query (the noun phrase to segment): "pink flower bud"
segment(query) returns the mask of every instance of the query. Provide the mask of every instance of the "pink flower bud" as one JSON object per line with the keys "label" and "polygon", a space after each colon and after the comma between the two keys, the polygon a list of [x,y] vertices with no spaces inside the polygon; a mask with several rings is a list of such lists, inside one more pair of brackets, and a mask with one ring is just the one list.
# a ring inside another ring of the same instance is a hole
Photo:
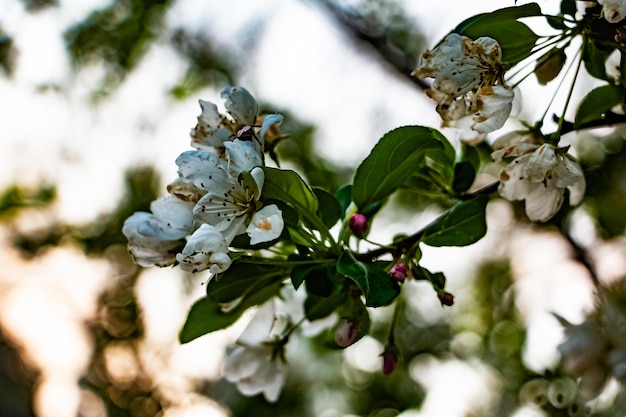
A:
{"label": "pink flower bud", "polygon": [[349,220],[349,227],[352,233],[357,237],[362,238],[367,231],[368,227],[368,221],[366,217],[362,214],[356,213],[351,216]]}
{"label": "pink flower bud", "polygon": [[445,291],[442,290],[438,295],[439,298],[442,305],[443,306],[452,306],[454,303],[454,295]]}
{"label": "pink flower bud", "polygon": [[390,278],[395,281],[400,282],[404,282],[408,275],[407,268],[406,264],[402,263],[399,263],[394,265],[391,269],[389,273]]}
{"label": "pink flower bud", "polygon": [[358,324],[356,321],[352,321],[342,320],[336,328],[334,337],[337,345],[343,348],[347,347],[353,344],[357,338],[358,332]]}
{"label": "pink flower bud", "polygon": [[398,363],[398,355],[395,348],[388,348],[383,352],[382,357],[382,371],[384,375],[388,375],[392,373],[397,369]]}

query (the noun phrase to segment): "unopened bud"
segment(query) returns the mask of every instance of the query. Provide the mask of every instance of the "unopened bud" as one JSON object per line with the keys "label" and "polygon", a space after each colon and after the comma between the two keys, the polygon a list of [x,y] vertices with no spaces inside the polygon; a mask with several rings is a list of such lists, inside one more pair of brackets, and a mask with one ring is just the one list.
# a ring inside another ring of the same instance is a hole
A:
{"label": "unopened bud", "polygon": [[343,348],[347,347],[353,344],[356,340],[358,333],[358,323],[355,321],[350,321],[344,320],[340,322],[335,331],[334,337],[337,345]]}
{"label": "unopened bud", "polygon": [[397,369],[399,359],[396,349],[392,347],[393,348],[386,348],[382,355],[382,371],[384,375],[388,375],[392,373]]}
{"label": "unopened bud", "polygon": [[394,281],[400,282],[404,282],[408,275],[408,270],[406,264],[402,263],[399,263],[394,265],[391,269],[389,273],[390,278]]}
{"label": "unopened bud", "polygon": [[349,227],[351,231],[355,236],[360,238],[364,237],[367,231],[368,227],[368,221],[366,217],[360,213],[356,213],[351,216],[349,220]]}
{"label": "unopened bud", "polygon": [[445,291],[441,291],[438,295],[440,301],[443,307],[444,306],[452,306],[454,303],[454,295]]}

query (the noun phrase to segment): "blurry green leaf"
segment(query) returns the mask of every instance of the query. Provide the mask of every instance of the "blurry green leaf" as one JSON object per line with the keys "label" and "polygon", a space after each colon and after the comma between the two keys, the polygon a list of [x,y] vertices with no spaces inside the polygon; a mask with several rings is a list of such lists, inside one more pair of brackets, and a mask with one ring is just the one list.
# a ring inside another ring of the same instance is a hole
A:
{"label": "blurry green leaf", "polygon": [[452,187],[454,191],[458,193],[463,192],[469,189],[473,183],[476,175],[476,169],[470,161],[460,161],[454,165],[454,177]]}
{"label": "blurry green leaf", "polygon": [[290,268],[283,266],[258,264],[243,262],[237,262],[232,264],[228,270],[212,279],[208,282],[206,291],[209,298],[214,301],[221,303],[226,303],[235,300],[240,297],[248,295],[265,286],[271,285],[278,281],[282,281],[285,277],[289,276]]}
{"label": "blurry green leaf", "polygon": [[328,316],[339,306],[345,302],[347,295],[346,291],[341,289],[337,289],[326,297],[322,297],[312,294],[308,294],[304,304],[305,317],[310,321],[317,320]]}
{"label": "blurry green leaf", "polygon": [[306,283],[307,293],[322,297],[327,297],[332,293],[335,286],[331,274],[335,273],[334,265],[325,264],[327,265],[318,265],[308,270],[304,279]]}
{"label": "blurry green leaf", "polygon": [[390,304],[399,295],[399,287],[391,280],[386,272],[371,264],[361,262],[356,260],[350,252],[346,251],[342,253],[336,266],[338,272],[353,280],[359,287],[362,291],[365,297],[367,306],[376,307]]}
{"label": "blurry green leaf", "polygon": [[544,85],[556,78],[565,64],[567,58],[564,50],[559,48],[554,48],[537,60],[535,67],[534,72],[540,85]]}
{"label": "blurry green leaf", "polygon": [[337,190],[335,196],[340,206],[341,212],[341,218],[344,219],[346,211],[350,205],[352,201],[352,184],[348,184],[343,186]]}
{"label": "blurry green leaf", "polygon": [[562,0],[560,6],[561,13],[564,15],[568,15],[574,17],[576,16],[577,10],[576,0]]}
{"label": "blurry green leaf", "polygon": [[277,294],[282,283],[278,281],[269,285],[263,286],[249,296],[240,301],[235,307],[230,309],[225,312],[222,309],[222,304],[210,299],[209,297],[205,297],[194,303],[189,312],[185,323],[179,335],[179,341],[182,343],[187,343],[199,337],[212,332],[226,328],[235,322],[249,307],[261,304]]}
{"label": "blurry green leaf", "polygon": [[610,54],[613,52],[614,48],[602,48],[590,38],[586,38],[583,45],[582,54],[582,58],[587,72],[593,77],[604,80],[609,80],[610,77],[607,76],[605,63]]}
{"label": "blurry green leaf", "polygon": [[484,195],[480,195],[469,200],[459,202],[453,207],[443,216],[438,219],[426,228],[422,241],[431,246],[465,246],[474,243],[484,236],[487,230],[485,212],[489,197]]}
{"label": "blurry green leaf", "polygon": [[423,159],[426,152],[430,150],[443,148],[442,142],[447,141],[437,130],[420,126],[404,126],[389,132],[382,137],[365,160],[358,167],[355,174],[352,193],[354,201],[361,210],[369,204],[383,199],[395,191],[410,177],[418,164]]}
{"label": "blurry green leaf", "polygon": [[579,128],[586,123],[596,120],[600,120],[606,112],[615,106],[622,103],[624,99],[624,89],[622,86],[610,85],[604,85],[596,88],[589,92],[581,101],[577,110],[575,120],[575,128]]}
{"label": "blurry green leaf", "polygon": [[283,201],[298,210],[305,210],[313,214],[317,213],[318,207],[318,200],[314,193],[298,174],[293,171],[269,167],[264,167],[265,179],[262,193],[263,197]]}
{"label": "blurry green leaf", "polygon": [[458,25],[453,31],[466,36],[474,40],[480,37],[486,36],[497,40],[501,47],[503,52],[503,62],[507,63],[512,66],[529,56],[539,37],[526,25],[516,20],[523,17],[541,16],[541,9],[537,3],[530,3],[525,5],[500,9],[490,13],[485,13],[476,15],[467,19]]}
{"label": "blurry green leaf", "polygon": [[432,273],[430,270],[418,265],[416,269],[413,270],[416,279],[423,279],[429,281],[436,290],[445,289],[446,279],[445,275],[441,272]]}
{"label": "blurry green leaf", "polygon": [[336,224],[340,219],[342,215],[342,210],[340,204],[333,195],[323,189],[314,186],[313,191],[317,198],[318,202],[318,216],[327,227],[330,228]]}

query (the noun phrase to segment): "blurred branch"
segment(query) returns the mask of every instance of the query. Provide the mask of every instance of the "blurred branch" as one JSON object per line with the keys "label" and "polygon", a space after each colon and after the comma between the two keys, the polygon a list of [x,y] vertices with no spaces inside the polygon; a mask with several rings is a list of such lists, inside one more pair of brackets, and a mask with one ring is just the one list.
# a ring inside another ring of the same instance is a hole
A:
{"label": "blurred branch", "polygon": [[[421,36],[410,31],[410,27],[400,25],[398,30],[394,30],[389,26],[389,22],[384,22],[388,25],[382,30],[373,29],[372,21],[366,17],[352,10],[338,6],[333,0],[319,0],[313,4],[318,4],[340,27],[343,31],[351,37],[357,47],[364,47],[375,53],[380,58],[404,77],[423,90],[430,87],[428,83],[409,75],[417,64],[418,54],[408,50],[407,45],[401,45],[398,39],[403,38],[405,42],[419,45]],[[311,0],[303,0],[311,4]]]}

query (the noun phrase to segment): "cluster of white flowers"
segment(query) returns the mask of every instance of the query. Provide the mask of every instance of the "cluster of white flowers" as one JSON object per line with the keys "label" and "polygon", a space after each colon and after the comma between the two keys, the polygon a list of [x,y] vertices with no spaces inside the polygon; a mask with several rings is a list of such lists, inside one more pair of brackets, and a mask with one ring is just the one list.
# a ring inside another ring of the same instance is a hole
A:
{"label": "cluster of white flowers", "polygon": [[276,205],[261,206],[259,200],[264,182],[264,157],[263,153],[265,136],[272,125],[282,122],[282,116],[277,114],[265,116],[261,127],[255,126],[259,106],[247,90],[241,87],[227,87],[220,93],[230,117],[219,113],[215,104],[200,100],[202,112],[198,118],[197,126],[191,131],[192,145],[196,150],[184,152],[176,160],[179,178],[168,186],[169,195],[153,202],[151,206],[151,212],[138,212],[127,219],[122,230],[128,240],[128,247],[137,264],[144,266],[152,265],[165,266],[179,263],[182,269],[189,272],[208,270],[212,273],[224,272],[230,265],[229,246],[235,237],[244,233],[248,234],[252,245],[273,240],[279,237],[284,226],[281,212]]}
{"label": "cluster of white flowers", "polygon": [[570,203],[574,205],[579,203],[584,195],[585,183],[582,169],[576,160],[570,155],[566,153],[566,148],[559,149],[548,143],[540,144],[533,136],[524,136],[515,133],[505,136],[494,142],[492,157],[496,163],[507,157],[516,158],[501,171],[499,191],[500,195],[509,201],[520,200],[525,200],[525,211],[530,220],[545,222],[554,216],[563,204],[565,188],[570,190]]}
{"label": "cluster of white flowers", "polygon": [[497,41],[488,37],[481,37],[475,40],[455,33],[450,33],[431,51],[424,52],[417,67],[412,74],[418,78],[432,77],[434,81],[431,88],[427,90],[427,95],[437,103],[437,111],[442,119],[444,127],[456,127],[461,129],[461,139],[471,143],[477,143],[483,140],[487,133],[497,130],[503,126],[511,112],[514,93],[512,89],[505,84],[503,79],[502,50]]}
{"label": "cluster of white flowers", "polygon": [[603,14],[606,20],[611,23],[617,23],[623,20],[626,16],[626,0],[598,0],[598,3],[603,6]]}

